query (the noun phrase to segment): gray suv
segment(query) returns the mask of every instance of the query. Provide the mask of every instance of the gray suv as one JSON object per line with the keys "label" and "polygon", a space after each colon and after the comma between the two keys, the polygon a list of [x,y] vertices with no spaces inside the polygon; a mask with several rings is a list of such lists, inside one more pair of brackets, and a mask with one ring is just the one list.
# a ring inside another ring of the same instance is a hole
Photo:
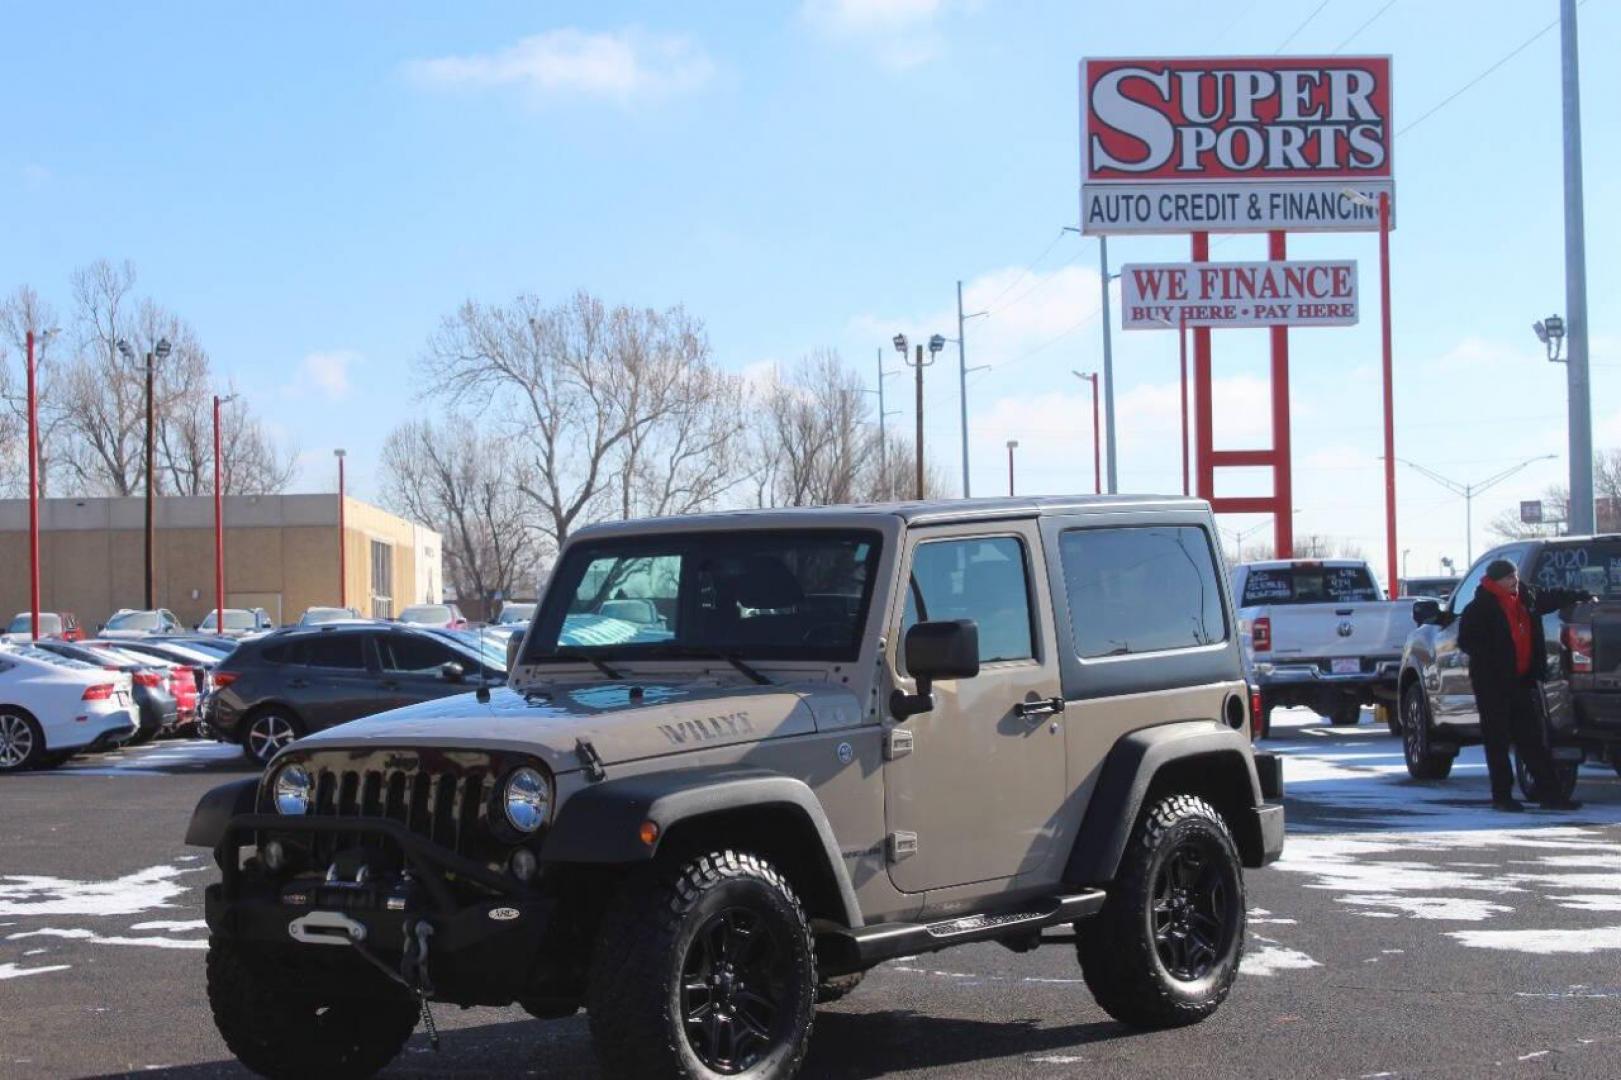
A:
{"label": "gray suv", "polygon": [[587,1010],[600,1068],[607,1077],[792,1077],[804,1058],[815,1004],[851,992],[867,969],[891,958],[993,940],[1017,951],[1068,943],[1098,1003],[1119,1021],[1150,1029],[1198,1022],[1229,994],[1244,946],[1244,871],[1275,860],[1284,842],[1278,760],[1253,751],[1233,607],[1208,505],[1183,498],[993,499],[709,515],[595,526],[570,537],[504,688],[455,696],[336,727],[282,749],[263,776],[214,789],[197,806],[186,840],[213,849],[223,877],[206,891],[209,996],[219,1031],[242,1062],[260,1073],[371,1072],[393,1059],[430,1003],[520,1005],[542,1019]]}

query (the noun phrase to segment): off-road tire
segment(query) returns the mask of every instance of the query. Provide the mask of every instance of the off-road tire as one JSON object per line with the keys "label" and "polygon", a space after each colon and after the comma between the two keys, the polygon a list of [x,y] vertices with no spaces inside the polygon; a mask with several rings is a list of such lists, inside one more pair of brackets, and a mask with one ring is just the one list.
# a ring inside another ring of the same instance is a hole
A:
{"label": "off-road tire", "polygon": [[[772,864],[748,852],[718,850],[636,871],[625,882],[604,915],[595,945],[586,998],[591,1032],[602,1074],[612,1080],[740,1076],[755,1080],[784,1080],[797,1074],[807,1050],[817,986],[814,945],[805,912],[790,884]],[[723,1073],[705,1064],[686,1031],[686,971],[700,945],[699,933],[740,912],[765,931],[782,974],[777,981],[777,1000],[766,1051],[742,1070]]]}
{"label": "off-road tire", "polygon": [[1403,690],[1401,701],[1402,740],[1405,761],[1410,777],[1419,780],[1445,780],[1450,774],[1455,754],[1431,750],[1431,726],[1423,689],[1417,682],[1412,682]]}
{"label": "off-road tire", "polygon": [[816,1004],[828,1004],[840,1000],[855,990],[865,978],[865,972],[856,972],[851,974],[823,977],[817,984],[815,998]]}
{"label": "off-road tire", "polygon": [[[1245,911],[1241,861],[1227,825],[1211,804],[1196,796],[1179,794],[1163,797],[1142,815],[1130,840],[1103,908],[1086,926],[1077,946],[1084,979],[1099,1005],[1119,1022],[1138,1028],[1161,1029],[1198,1023],[1213,1014],[1228,994],[1238,971],[1244,945]],[[1208,859],[1224,893],[1209,970],[1189,981],[1174,976],[1161,955],[1155,939],[1156,891],[1161,872],[1181,851],[1191,847]]]}
{"label": "off-road tire", "polygon": [[4,739],[3,752],[0,756],[0,772],[18,772],[43,767],[48,756],[42,729],[33,716],[20,707],[0,707],[0,736]]}
{"label": "off-road tire", "polygon": [[1556,791],[1550,796],[1539,788],[1523,758],[1516,750],[1513,755],[1517,783],[1526,800],[1533,802],[1567,802],[1574,793],[1578,782],[1578,764],[1569,762],[1550,762],[1550,766],[1554,772],[1557,784]]}
{"label": "off-road tire", "polygon": [[1336,705],[1328,715],[1332,727],[1347,727],[1359,725],[1361,718],[1361,706],[1357,703]]}
{"label": "off-road tire", "polygon": [[248,1068],[265,1077],[305,1080],[310,1077],[370,1077],[394,1059],[409,1038],[420,1015],[416,1001],[404,989],[377,973],[363,972],[365,996],[346,996],[319,989],[330,982],[264,952],[225,938],[211,936],[207,961],[207,994],[217,1028],[231,1052]]}

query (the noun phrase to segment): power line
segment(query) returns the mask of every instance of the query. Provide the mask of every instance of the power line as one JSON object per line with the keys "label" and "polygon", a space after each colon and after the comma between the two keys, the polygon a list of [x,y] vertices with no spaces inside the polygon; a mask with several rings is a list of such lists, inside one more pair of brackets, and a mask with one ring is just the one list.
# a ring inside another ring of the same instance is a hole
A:
{"label": "power line", "polygon": [[1064,236],[1064,232],[1061,228],[1051,241],[1035,258],[1023,266],[1019,275],[991,301],[986,306],[987,310],[995,307],[1002,298],[1023,282],[1036,266],[1040,264]]}
{"label": "power line", "polygon": [[1058,273],[1078,260],[1084,252],[1079,252],[1054,269],[1047,277],[1035,282],[1028,288],[998,308],[994,303],[987,309],[988,313],[1003,311],[1015,306],[1030,296],[1053,283],[1057,278]]}
{"label": "power line", "polygon": [[[1560,21],[1557,17],[1550,22],[1480,73],[1443,99],[1434,106],[1396,132],[1398,137],[1414,128],[1486,78],[1559,25]],[[1578,6],[1584,5],[1587,0],[1578,0]]]}
{"label": "power line", "polygon": [[1394,6],[1397,0],[1389,0],[1370,17],[1358,26],[1356,30],[1333,49],[1331,55],[1337,54],[1359,36],[1365,30],[1387,12],[1390,8]]}
{"label": "power line", "polygon": [[1274,51],[1279,54],[1328,6],[1331,0],[1324,0],[1316,7]]}

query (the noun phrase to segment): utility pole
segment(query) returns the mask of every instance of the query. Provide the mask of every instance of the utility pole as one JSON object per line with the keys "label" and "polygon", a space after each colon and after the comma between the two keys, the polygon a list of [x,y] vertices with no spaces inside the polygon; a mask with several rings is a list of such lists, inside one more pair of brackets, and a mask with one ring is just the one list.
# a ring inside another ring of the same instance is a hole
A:
{"label": "utility pole", "polygon": [[967,319],[988,315],[985,311],[964,315],[962,295],[962,281],[957,280],[957,308],[959,360],[959,377],[961,424],[962,491],[964,499],[971,498],[969,460],[969,442],[967,416],[966,376],[969,370],[966,364],[964,325]]}
{"label": "utility pole", "polygon": [[877,350],[877,385],[876,390],[865,391],[878,395],[878,417],[880,432],[879,456],[882,487],[880,497],[885,499],[892,498],[893,494],[888,487],[889,477],[887,465],[887,416],[898,415],[898,411],[887,411],[885,400],[884,380],[897,372],[884,370],[882,362],[883,354],[880,346]]}
{"label": "utility pole", "polygon": [[1595,531],[1587,311],[1585,277],[1585,251],[1578,49],[1577,0],[1561,0],[1561,42],[1563,118],[1567,367],[1569,446],[1569,528],[1572,534],[1590,534]]}
{"label": "utility pole", "polygon": [[915,498],[921,501],[924,495],[924,371],[925,365],[923,344],[916,345],[915,376],[916,443],[915,452]]}
{"label": "utility pole", "polygon": [[[145,609],[155,609],[155,484],[156,480],[155,459],[155,361],[168,358],[172,346],[167,338],[161,338],[145,354],[145,395],[146,417],[145,446]],[[125,339],[117,339],[116,347],[126,360],[133,361],[134,351]]]}
{"label": "utility pole", "polygon": [[221,457],[221,405],[235,399],[236,395],[223,396],[213,395],[214,512],[215,578],[215,632],[222,635],[225,631],[224,618],[224,580]]}

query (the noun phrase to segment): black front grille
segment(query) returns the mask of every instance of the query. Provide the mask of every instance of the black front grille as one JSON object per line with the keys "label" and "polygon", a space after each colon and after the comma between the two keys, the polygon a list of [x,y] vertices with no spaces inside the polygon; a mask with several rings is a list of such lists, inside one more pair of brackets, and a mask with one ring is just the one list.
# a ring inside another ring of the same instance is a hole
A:
{"label": "black front grille", "polygon": [[421,770],[333,768],[317,766],[312,769],[316,795],[311,813],[316,816],[385,818],[399,822],[418,835],[460,853],[467,853],[488,833],[488,804],[496,781],[487,771],[469,770],[461,774]]}
{"label": "black front grille", "polygon": [[[314,797],[309,816],[328,819],[386,819],[400,823],[415,834],[455,853],[485,862],[500,861],[506,847],[489,820],[499,782],[521,760],[511,755],[422,749],[406,751],[325,750],[288,754],[285,760],[305,766],[314,781]],[[312,857],[319,866],[347,847],[379,847],[377,833],[309,833]],[[270,803],[268,788],[262,798]]]}

